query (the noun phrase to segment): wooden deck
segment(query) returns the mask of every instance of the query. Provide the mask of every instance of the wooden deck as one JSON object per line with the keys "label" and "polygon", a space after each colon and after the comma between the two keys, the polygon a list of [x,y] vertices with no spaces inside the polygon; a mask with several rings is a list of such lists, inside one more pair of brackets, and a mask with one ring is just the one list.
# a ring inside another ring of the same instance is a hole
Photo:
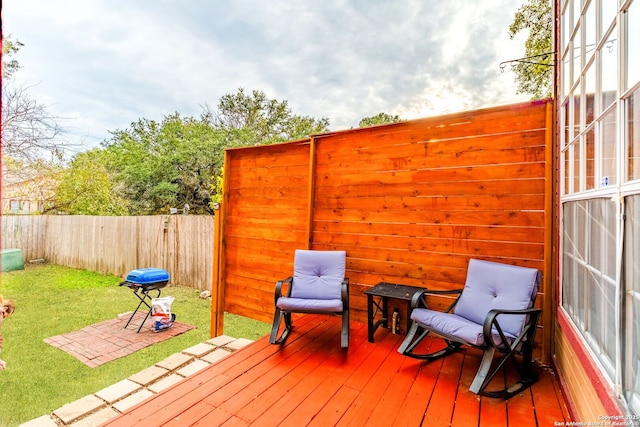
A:
{"label": "wooden deck", "polygon": [[530,389],[506,401],[481,397],[467,391],[479,364],[481,352],[470,349],[433,362],[424,362],[403,356],[396,351],[403,337],[380,328],[376,333],[376,343],[368,343],[366,324],[352,322],[350,346],[347,352],[340,349],[340,321],[338,317],[307,315],[294,318],[294,328],[285,346],[270,345],[265,337],[168,389],[150,398],[104,424],[109,427],[126,426],[275,426],[279,425],[340,426],[551,426],[570,421],[566,405],[560,393],[555,375],[546,369],[538,368],[542,378]]}

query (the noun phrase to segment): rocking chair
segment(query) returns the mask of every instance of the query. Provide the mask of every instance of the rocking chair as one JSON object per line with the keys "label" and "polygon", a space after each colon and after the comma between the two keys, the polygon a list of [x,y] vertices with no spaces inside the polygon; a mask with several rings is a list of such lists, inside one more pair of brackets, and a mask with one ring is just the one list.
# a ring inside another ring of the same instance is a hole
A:
{"label": "rocking chair", "polygon": [[[533,308],[541,277],[540,270],[478,260],[470,259],[465,286],[462,290],[446,291],[426,291],[415,295],[413,301],[412,324],[406,338],[398,349],[401,354],[420,359],[433,360],[459,350],[463,344],[484,350],[480,366],[470,388],[473,393],[491,397],[509,398],[535,383],[538,377],[532,367],[532,350],[540,309]],[[497,391],[484,390],[507,360],[512,360],[520,377],[515,383]],[[419,353],[413,352],[430,331],[444,339],[447,347],[431,353]],[[459,294],[457,298],[444,312],[433,311],[427,308],[425,297],[429,295],[443,295]],[[491,370],[496,352],[503,355]],[[516,354],[522,355],[522,361],[518,362]]]}
{"label": "rocking chair", "polygon": [[[349,309],[348,278],[345,278],[346,256],[345,251],[330,251],[296,250],[294,260],[294,275],[277,282],[275,290],[275,313],[269,341],[272,345],[284,343],[292,328],[291,313],[311,313],[337,315],[342,315],[341,348],[347,348],[349,341]],[[278,338],[278,333],[283,319],[286,326]],[[285,294],[283,296],[283,287],[287,285]]]}

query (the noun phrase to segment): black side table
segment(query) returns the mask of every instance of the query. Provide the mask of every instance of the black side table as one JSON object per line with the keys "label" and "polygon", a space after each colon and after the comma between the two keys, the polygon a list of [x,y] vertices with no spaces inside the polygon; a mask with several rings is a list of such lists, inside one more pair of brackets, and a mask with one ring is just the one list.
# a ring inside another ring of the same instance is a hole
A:
{"label": "black side table", "polygon": [[[406,301],[407,309],[407,331],[409,330],[411,323],[410,315],[412,310],[411,305],[411,301],[415,293],[424,291],[426,288],[383,282],[381,282],[364,292],[367,296],[368,332],[368,342],[374,342],[374,333],[381,324],[385,328],[389,327],[388,299],[392,298]],[[382,318],[374,323],[375,315],[380,310]],[[378,297],[377,302],[373,297]],[[376,309],[374,312],[374,305]]]}

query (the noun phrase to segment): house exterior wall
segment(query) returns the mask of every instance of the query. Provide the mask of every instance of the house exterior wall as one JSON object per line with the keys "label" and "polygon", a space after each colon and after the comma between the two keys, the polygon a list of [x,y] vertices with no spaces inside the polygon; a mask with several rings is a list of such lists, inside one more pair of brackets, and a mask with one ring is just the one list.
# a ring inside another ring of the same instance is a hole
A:
{"label": "house exterior wall", "polygon": [[28,169],[12,167],[8,167],[2,164],[2,176],[1,203],[3,215],[38,214],[43,212],[47,202],[51,200],[54,195],[53,189],[56,183],[49,177],[40,177],[36,171]]}
{"label": "house exterior wall", "polygon": [[559,168],[558,191],[559,256],[558,301],[554,340],[554,359],[576,421],[601,422],[607,417],[622,416],[637,423],[640,415],[640,136],[637,130],[640,123],[640,0],[554,0],[557,126],[557,147]]}
{"label": "house exterior wall", "polygon": [[[41,213],[46,199],[50,198],[50,194],[43,194],[42,189],[38,182],[29,179],[29,181],[4,185],[2,189],[2,215],[13,214],[37,214]],[[45,192],[50,193],[50,191]]]}

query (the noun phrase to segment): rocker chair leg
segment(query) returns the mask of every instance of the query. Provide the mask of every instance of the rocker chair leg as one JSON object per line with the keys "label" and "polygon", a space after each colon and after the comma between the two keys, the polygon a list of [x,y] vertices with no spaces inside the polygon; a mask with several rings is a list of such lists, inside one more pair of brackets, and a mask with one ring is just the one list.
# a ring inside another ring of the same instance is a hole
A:
{"label": "rocker chair leg", "polygon": [[[291,317],[290,313],[281,311],[279,308],[276,308],[274,319],[270,336],[269,341],[272,344],[279,344],[284,343],[292,327]],[[278,332],[283,319],[284,319],[285,325],[284,330],[278,338]]]}
{"label": "rocker chair leg", "polygon": [[460,350],[460,344],[455,342],[451,341],[445,339],[447,346],[442,349],[432,353],[422,354],[413,352],[416,346],[429,334],[430,330],[422,327],[418,323],[414,321],[411,326],[409,331],[405,339],[398,349],[398,352],[409,357],[425,360],[432,360],[440,358],[459,350]]}
{"label": "rocker chair leg", "polygon": [[[531,367],[531,359],[525,356],[522,366],[517,361],[512,351],[504,355],[499,362],[494,370],[490,372],[495,351],[494,347],[485,349],[481,363],[477,373],[470,387],[470,391],[474,393],[493,398],[500,398],[507,399],[519,393],[523,390],[529,387],[537,381],[538,376]],[[505,388],[501,390],[491,391],[484,391],[487,386],[509,358],[512,359],[520,377],[518,381],[508,386],[505,384]]]}
{"label": "rocker chair leg", "polygon": [[347,310],[342,313],[342,319],[341,342],[341,347],[344,349],[348,348],[349,342],[349,311]]}
{"label": "rocker chair leg", "polygon": [[482,360],[479,368],[470,387],[470,391],[476,394],[479,394],[483,391],[487,384],[493,376],[492,374],[488,381],[487,377],[491,368],[492,363],[495,352],[495,348],[491,347],[484,350]]}

